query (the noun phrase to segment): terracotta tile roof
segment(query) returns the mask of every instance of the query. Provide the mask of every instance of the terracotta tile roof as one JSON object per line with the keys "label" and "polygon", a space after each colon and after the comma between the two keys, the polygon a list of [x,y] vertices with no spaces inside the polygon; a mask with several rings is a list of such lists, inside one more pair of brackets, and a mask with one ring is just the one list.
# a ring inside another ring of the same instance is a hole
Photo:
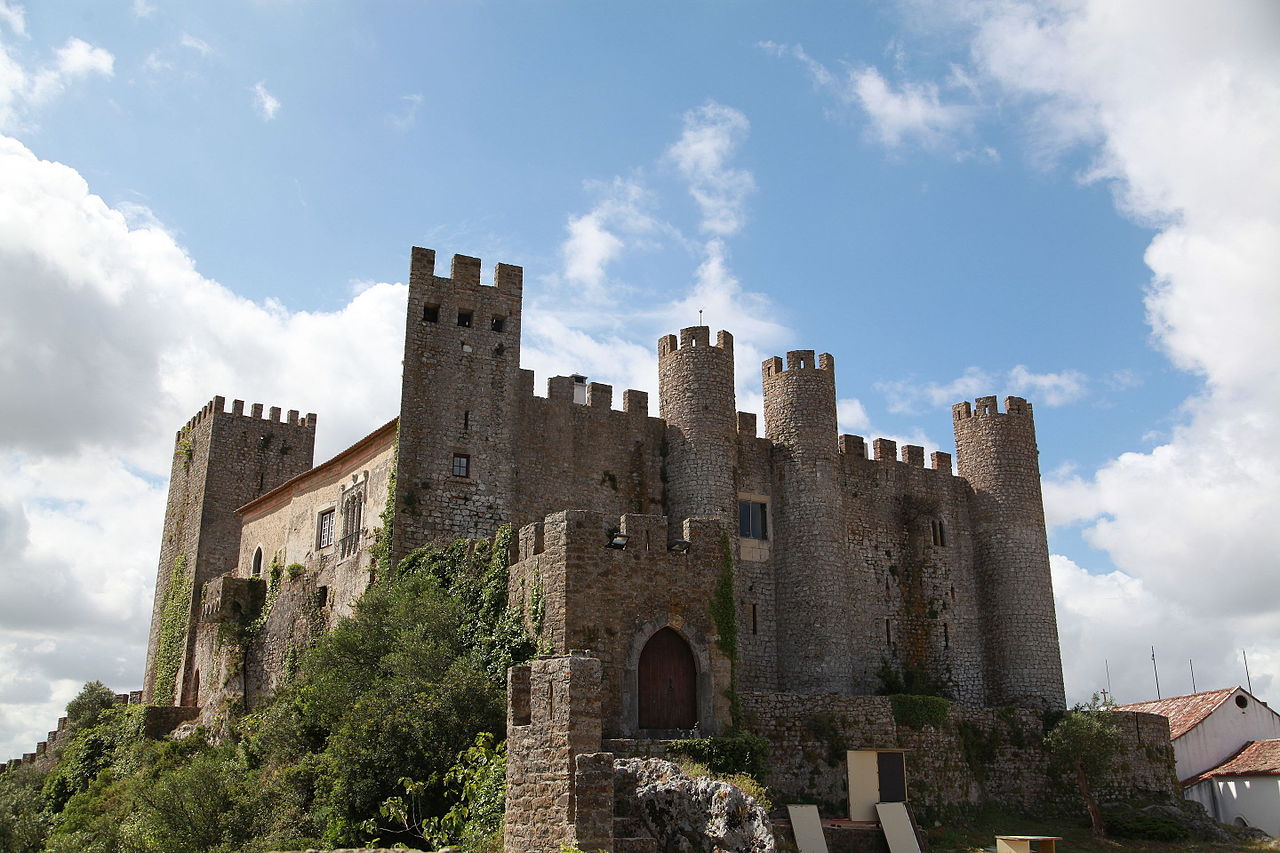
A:
{"label": "terracotta tile roof", "polygon": [[1201,722],[1222,704],[1238,688],[1233,687],[1152,701],[1116,706],[1113,710],[1143,712],[1161,715],[1169,719],[1171,738],[1175,740]]}
{"label": "terracotta tile roof", "polygon": [[1216,767],[1205,771],[1183,782],[1184,786],[1192,785],[1207,778],[1226,776],[1243,776],[1280,775],[1280,739],[1248,741],[1238,752]]}

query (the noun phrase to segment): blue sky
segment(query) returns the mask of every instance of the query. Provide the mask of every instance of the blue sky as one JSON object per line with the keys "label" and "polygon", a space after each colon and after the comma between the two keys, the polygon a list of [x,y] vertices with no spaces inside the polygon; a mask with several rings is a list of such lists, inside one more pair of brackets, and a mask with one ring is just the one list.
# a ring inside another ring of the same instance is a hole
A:
{"label": "blue sky", "polygon": [[1224,15],[1197,3],[1016,2],[344,3],[333,0],[251,0],[198,6],[154,0],[31,4],[0,0],[0,280],[10,310],[0,332],[0,465],[12,487],[0,503],[0,536],[11,556],[0,582],[0,744],[22,752],[84,679],[101,678],[122,689],[139,684],[171,432],[214,393],[320,413],[320,455],[335,451],[395,414],[405,274],[411,244],[526,267],[526,367],[654,390],[654,339],[698,318],[739,338],[739,408],[758,408],[760,359],[795,348],[834,353],[844,430],[950,449],[949,404],[981,394],[1024,394],[1036,405],[1068,689],[1073,700],[1104,686],[1104,659],[1120,701],[1150,697],[1150,645],[1158,646],[1164,692],[1190,692],[1187,659],[1194,658],[1199,690],[1243,681],[1239,650],[1248,647],[1255,690],[1265,698],[1280,670],[1275,545],[1267,539],[1277,508],[1276,259],[1280,238],[1278,7],[1240,0]]}

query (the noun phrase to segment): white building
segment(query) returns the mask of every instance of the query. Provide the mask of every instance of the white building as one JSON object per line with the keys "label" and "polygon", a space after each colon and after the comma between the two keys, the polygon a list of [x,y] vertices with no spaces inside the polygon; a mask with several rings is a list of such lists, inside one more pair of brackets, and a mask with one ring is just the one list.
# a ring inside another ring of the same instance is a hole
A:
{"label": "white building", "polygon": [[1272,835],[1280,835],[1280,714],[1242,688],[1237,687],[1120,706],[1115,709],[1159,714],[1168,717],[1178,776],[1187,798],[1201,803],[1210,815],[1225,823],[1259,828]]}

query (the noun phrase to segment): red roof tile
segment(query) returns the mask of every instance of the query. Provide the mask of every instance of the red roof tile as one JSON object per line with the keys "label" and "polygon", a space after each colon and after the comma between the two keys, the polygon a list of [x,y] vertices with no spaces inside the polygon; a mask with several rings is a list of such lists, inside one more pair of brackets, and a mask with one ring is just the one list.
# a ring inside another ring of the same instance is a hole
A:
{"label": "red roof tile", "polygon": [[1280,739],[1248,741],[1239,751],[1217,767],[1207,770],[1182,783],[1187,786],[1211,777],[1236,776],[1280,775]]}
{"label": "red roof tile", "polygon": [[1164,716],[1169,719],[1171,739],[1176,739],[1200,723],[1222,704],[1237,688],[1233,687],[1218,690],[1131,704],[1116,706],[1114,710],[1152,713]]}

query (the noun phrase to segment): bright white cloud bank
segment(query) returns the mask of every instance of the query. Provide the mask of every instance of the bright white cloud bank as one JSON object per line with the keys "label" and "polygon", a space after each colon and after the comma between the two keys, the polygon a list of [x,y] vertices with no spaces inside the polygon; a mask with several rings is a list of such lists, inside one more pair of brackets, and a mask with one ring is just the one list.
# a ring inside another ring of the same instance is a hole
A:
{"label": "bright white cloud bank", "polygon": [[1097,0],[1086,2],[970,4],[974,61],[984,82],[1033,111],[1037,142],[1048,152],[1085,144],[1095,153],[1088,180],[1109,182],[1123,214],[1161,227],[1145,256],[1154,275],[1145,299],[1156,342],[1178,366],[1204,377],[1202,392],[1186,402],[1183,418],[1168,441],[1150,452],[1125,454],[1089,476],[1046,485],[1050,518],[1084,522],[1088,541],[1107,552],[1118,572],[1090,576],[1065,557],[1054,558],[1069,685],[1078,697],[1103,684],[1103,659],[1110,657],[1113,682],[1134,685],[1121,699],[1137,700],[1152,691],[1148,647],[1154,643],[1165,665],[1165,695],[1189,689],[1188,659],[1195,659],[1199,689],[1244,681],[1239,648],[1248,647],[1255,689],[1262,693],[1280,683],[1280,576],[1274,530],[1280,504],[1280,356],[1276,340],[1280,317],[1280,60],[1280,5],[1270,2],[1128,4]]}

